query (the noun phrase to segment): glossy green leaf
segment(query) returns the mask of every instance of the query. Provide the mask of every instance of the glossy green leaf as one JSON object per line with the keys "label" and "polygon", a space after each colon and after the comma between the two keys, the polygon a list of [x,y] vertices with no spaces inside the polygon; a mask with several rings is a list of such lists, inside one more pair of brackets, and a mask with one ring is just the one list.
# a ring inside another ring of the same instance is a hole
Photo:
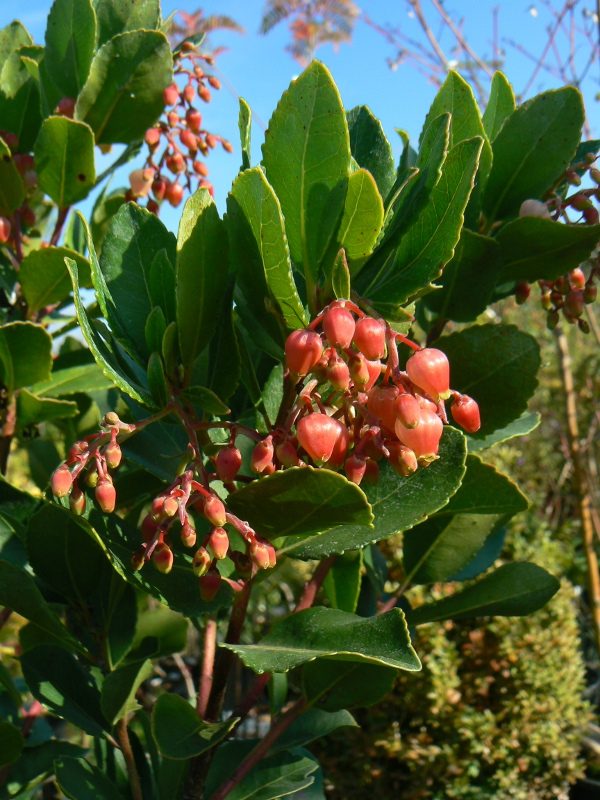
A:
{"label": "glossy green leaf", "polygon": [[310,537],[286,542],[279,552],[302,558],[320,558],[333,553],[342,553],[360,548],[412,527],[445,505],[460,485],[465,469],[466,446],[464,437],[454,429],[446,428],[440,446],[440,458],[428,467],[420,469],[408,478],[399,477],[390,467],[383,466],[378,482],[374,486],[364,487],[375,516],[375,528],[342,523],[327,529],[323,524],[320,533]]}
{"label": "glossy green leaf", "polygon": [[161,754],[166,757],[174,759],[187,759],[198,755],[210,749],[223,740],[238,720],[231,716],[223,722],[209,723],[202,720],[192,706],[180,696],[173,694],[161,694],[155,704],[152,715],[152,731]]}
{"label": "glossy green leaf", "polygon": [[494,466],[484,463],[477,455],[468,455],[467,460],[467,469],[460,487],[447,504],[439,513],[444,514],[456,514],[461,513],[482,514],[513,515],[528,508],[528,501],[517,485],[506,475],[496,470]]}
{"label": "glossy green leaf", "polygon": [[335,711],[346,708],[367,707],[379,702],[391,691],[397,677],[398,672],[396,668],[382,666],[370,663],[353,663],[321,659],[304,665],[302,669],[302,683],[303,693],[309,701],[317,707],[329,711]]}
{"label": "glossy green leaf", "polygon": [[58,505],[46,504],[31,518],[28,526],[27,547],[30,562],[37,576],[56,593],[69,601],[71,609],[71,621],[74,626],[79,619],[79,639],[93,652],[99,642],[104,642],[104,647],[98,654],[107,659],[109,667],[121,660],[132,643],[136,624],[136,607],[134,592],[112,568],[99,542],[90,531],[87,524]]}
{"label": "glossy green leaf", "polygon": [[17,34],[13,43],[15,47],[0,67],[0,118],[2,122],[2,129],[14,133],[18,138],[19,143],[18,152],[27,152],[31,150],[41,124],[40,99],[40,92],[37,78],[38,62],[43,52],[42,48],[23,43],[21,37]]}
{"label": "glossy green leaf", "polygon": [[167,249],[162,249],[156,253],[151,263],[148,281],[150,296],[153,303],[161,309],[165,317],[167,323],[173,322],[176,316],[175,299],[175,274],[174,265],[171,263]]}
{"label": "glossy green leaf", "polygon": [[295,720],[292,724],[275,743],[271,749],[271,753],[285,751],[295,747],[304,746],[317,739],[324,737],[341,728],[358,727],[356,720],[347,710],[341,710],[333,713],[312,707]]}
{"label": "glossy green leaf", "polygon": [[463,227],[453,258],[446,266],[441,276],[435,283],[442,288],[423,296],[422,301],[426,307],[442,318],[463,322],[475,320],[486,308],[490,302],[501,268],[498,243],[494,239],[480,235]]}
{"label": "glossy green leaf", "polygon": [[23,24],[18,20],[14,20],[0,30],[0,71],[11,54],[22,46],[32,45],[33,41],[29,33]]}
{"label": "glossy green leaf", "polygon": [[23,749],[25,741],[19,729],[7,721],[0,721],[0,767],[9,764],[17,760]]}
{"label": "glossy green leaf", "polygon": [[172,609],[194,619],[206,613],[210,613],[227,604],[231,597],[231,590],[224,582],[214,600],[206,602],[201,599],[198,587],[198,579],[194,576],[191,566],[191,556],[176,552],[174,565],[170,574],[166,575],[160,572],[151,564],[146,565],[139,571],[134,571],[131,566],[131,555],[140,545],[140,535],[139,530],[115,515],[106,516],[95,510],[90,514],[90,524],[105,549],[105,553],[118,573],[136,588],[148,593]]}
{"label": "glossy green leaf", "polygon": [[14,322],[0,326],[0,365],[1,379],[9,392],[48,379],[52,363],[51,350],[51,337],[42,326],[29,322]]}
{"label": "glossy green leaf", "polygon": [[383,130],[381,123],[367,106],[358,106],[347,112],[347,119],[349,128],[351,153],[359,166],[369,171],[375,180],[381,196],[385,199],[388,195],[394,183],[396,175],[394,159],[391,146]]}
{"label": "glossy green leaf", "polygon": [[114,215],[125,202],[125,188],[118,188],[112,191],[108,192],[108,184],[105,184],[101,192],[96,199],[90,218],[90,225],[94,243],[98,253],[101,253],[102,245],[111,220]]}
{"label": "glossy green leaf", "polygon": [[155,253],[164,249],[170,254],[174,253],[175,238],[153,214],[133,203],[129,203],[122,206],[112,219],[104,240],[100,262],[100,266],[109,293],[107,307],[108,319],[115,336],[139,357],[145,361],[149,354],[146,343],[145,330],[146,321],[155,304],[151,295],[149,280],[151,266]]}
{"label": "glossy green leaf", "polygon": [[64,97],[75,99],[86,81],[96,46],[96,17],[91,0],[55,0],[48,16],[45,38],[45,65],[53,82]]}
{"label": "glossy green leaf", "polygon": [[550,220],[530,217],[522,217],[514,220],[501,228],[496,238],[500,246],[501,267],[498,282],[521,281],[534,282],[541,279],[553,280],[573,269],[588,258],[600,239],[600,225],[568,225]]}
{"label": "glossy green leaf", "polygon": [[0,138],[0,212],[1,214],[10,216],[14,210],[21,206],[25,196],[25,188],[21,177],[16,167],[12,158],[10,150],[2,138]]}
{"label": "glossy green leaf", "polygon": [[435,516],[429,519],[406,534],[403,541],[403,562],[407,580],[412,584],[427,584],[449,580],[473,558],[502,519],[502,515],[458,513],[454,515]]}
{"label": "glossy green leaf", "polygon": [[100,695],[90,676],[79,663],[72,654],[60,647],[48,644],[42,644],[29,649],[20,656],[21,667],[28,686],[34,697],[49,708],[52,712],[77,726],[92,736],[99,736],[109,727],[104,719],[100,706]]}
{"label": "glossy green leaf", "polygon": [[[68,742],[54,739],[40,744],[24,748],[22,754],[18,760],[11,765],[7,787],[9,792],[8,797],[30,797],[33,789],[54,771],[54,763],[55,759],[65,756],[81,758],[86,754],[86,750]],[[20,794],[24,792],[29,792],[29,794]]]}
{"label": "glossy green leaf", "polygon": [[98,50],[92,61],[87,81],[78,97],[75,112],[76,118],[85,122],[93,129],[97,143],[128,143],[142,137],[146,129],[153,124],[160,115],[164,106],[163,91],[172,81],[172,59],[170,47],[166,37],[162,32],[147,30],[135,30],[119,34],[108,41]]}
{"label": "glossy green leaf", "polygon": [[252,114],[250,106],[244,99],[240,97],[239,102],[238,129],[239,127],[242,158],[241,170],[249,169],[251,164],[251,132]]}
{"label": "glossy green leaf", "polygon": [[17,429],[22,430],[31,425],[35,425],[57,419],[76,416],[79,412],[77,404],[73,402],[38,396],[24,388],[19,391],[17,398]]}
{"label": "glossy green leaf", "polygon": [[540,364],[539,346],[536,339],[513,326],[488,324],[480,326],[475,326],[439,339],[435,345],[445,352],[451,364],[451,383],[453,388],[474,398],[479,403],[482,424],[480,430],[474,438],[481,439],[493,431],[505,426],[522,414],[537,385],[537,374]]}
{"label": "glossy green leaf", "polygon": [[99,392],[112,388],[113,382],[104,375],[96,363],[91,363],[57,370],[52,372],[49,379],[36,383],[30,387],[35,394],[47,397],[60,397],[85,392]]}
{"label": "glossy green leaf", "polygon": [[65,208],[86,197],[96,180],[94,160],[94,140],[91,128],[85,123],[59,116],[51,116],[44,120],[35,143],[34,155],[40,188],[61,208]]}
{"label": "glossy green leaf", "polygon": [[225,228],[209,193],[206,189],[200,189],[186,201],[179,227],[177,243],[176,287],[177,305],[176,309],[179,343],[183,363],[188,372],[196,358],[208,343],[218,323],[219,301],[227,285],[227,238]]}
{"label": "glossy green leaf", "polygon": [[506,121],[514,111],[516,106],[514,92],[512,87],[505,75],[502,72],[496,71],[492,79],[489,97],[487,105],[483,115],[483,126],[490,142],[495,139]]}
{"label": "glossy green leaf", "polygon": [[124,373],[104,339],[102,339],[97,330],[91,325],[81,298],[79,287],[77,265],[72,259],[66,258],[65,262],[69,271],[73,285],[74,302],[82,334],[96,362],[106,377],[127,395],[142,404],[151,405],[152,401],[146,387],[142,386]]}
{"label": "glossy green leaf", "polygon": [[384,215],[383,202],[374,179],[366,169],[360,169],[352,174],[349,178],[343,214],[338,235],[338,239],[350,260],[363,258],[371,252],[382,228]]}
{"label": "glossy green leaf", "polygon": [[95,6],[98,28],[98,44],[101,45],[116,35],[126,31],[141,29],[153,29],[158,28],[160,21],[160,5],[159,0],[135,0],[135,2],[122,2],[122,0],[95,0]]}
{"label": "glossy green leaf", "polygon": [[61,301],[68,297],[72,288],[72,284],[68,270],[65,264],[65,257],[69,257],[77,263],[80,279],[83,286],[90,287],[91,281],[89,261],[78,253],[65,247],[48,247],[43,249],[33,250],[24,258],[19,271],[19,278],[24,296],[31,311],[36,312],[48,306]]}
{"label": "glossy green leaf", "polygon": [[135,694],[141,683],[149,677],[153,671],[152,663],[149,659],[124,664],[106,676],[102,686],[100,702],[102,712],[107,721],[112,725],[131,712],[137,710],[139,706],[135,699]]}
{"label": "glossy green leaf", "polygon": [[[462,142],[450,150],[443,164],[441,178],[432,190],[426,206],[404,233],[394,256],[392,265],[371,278],[361,290],[384,315],[420,291],[441,274],[443,267],[452,257],[460,236],[464,211],[472,190],[474,178],[482,145],[480,137]],[[360,280],[367,282],[364,270]]]}
{"label": "glossy green leaf", "polygon": [[231,511],[247,521],[266,538],[311,534],[330,526],[352,524],[368,530],[373,520],[371,509],[363,491],[340,474],[324,469],[316,469],[312,467],[293,467],[261,479],[240,489],[229,497],[228,504]]}
{"label": "glossy green leaf", "polygon": [[324,588],[331,606],[346,612],[352,613],[356,610],[362,579],[362,550],[355,550],[338,556],[333,565],[328,572],[324,584]]}
{"label": "glossy green leaf", "polygon": [[147,347],[150,353],[155,352],[160,353],[162,346],[162,342],[166,328],[166,322],[163,310],[160,306],[154,306],[146,320],[144,332]]}
{"label": "glossy green leaf", "polygon": [[343,212],[347,178],[350,164],[350,143],[345,114],[339,93],[327,68],[318,61],[314,62],[294,81],[283,95],[270,121],[263,147],[263,160],[268,180],[279,198],[285,220],[286,230],[292,260],[303,267],[307,284],[310,288],[318,281],[325,259],[334,239]]}
{"label": "glossy green leaf", "polygon": [[[249,774],[227,793],[227,800],[275,800],[297,792],[311,785],[314,779],[313,775],[318,768],[318,763],[303,751],[295,749],[286,753],[277,753],[259,761]],[[238,764],[253,746],[253,742],[228,742],[218,750],[212,763],[207,777],[206,794],[209,799],[216,789],[230,777],[233,764]]]}
{"label": "glossy green leaf", "polygon": [[157,642],[156,656],[158,657],[182,651],[186,647],[188,628],[188,622],[182,615],[172,611],[164,605],[157,605],[138,614],[135,636],[132,646],[132,654],[127,658],[132,658],[136,648],[141,647],[145,639],[152,639]]}
{"label": "glossy green leaf", "polygon": [[484,210],[490,221],[515,215],[524,199],[542,197],[569,164],[580,140],[585,115],[580,92],[571,86],[539,94],[519,107],[506,121],[493,143],[493,166],[490,173],[483,200]]}
{"label": "glossy green leaf", "polygon": [[155,352],[150,355],[147,367],[147,374],[148,384],[153,400],[158,408],[164,407],[168,403],[169,395],[169,391],[164,370],[162,359],[159,353]]}
{"label": "glossy green leaf", "polygon": [[428,127],[440,114],[447,113],[451,115],[450,140],[451,148],[464,141],[477,137],[482,137],[483,141],[479,165],[479,181],[484,183],[490,170],[492,161],[492,152],[473,91],[469,85],[458,72],[450,70],[444,82],[440,88],[431,106],[426,118],[421,136],[421,141],[424,137]]}
{"label": "glossy green leaf", "polygon": [[56,780],[63,793],[72,800],[122,800],[123,796],[117,787],[104,773],[84,759],[66,757],[58,759],[55,763],[55,770]]}
{"label": "glossy green leaf", "polygon": [[182,393],[183,397],[200,410],[219,416],[223,416],[231,413],[229,408],[225,405],[213,391],[203,386],[192,386]]}
{"label": "glossy green leaf", "polygon": [[262,169],[257,167],[243,172],[235,180],[227,202],[227,226],[232,264],[236,274],[236,301],[239,297],[240,311],[247,308],[251,315],[247,324],[267,327],[272,338],[282,345],[285,338],[286,330],[304,327],[308,321],[294,281],[285,231],[285,226],[280,204]]}
{"label": "glossy green leaf", "polygon": [[420,670],[420,662],[411,644],[403,613],[399,608],[375,617],[364,618],[335,609],[316,607],[292,614],[274,625],[268,633],[255,644],[248,645],[224,643],[220,646],[234,651],[246,666],[258,673],[270,671],[285,672],[317,658],[326,658],[341,661],[358,661],[412,671]]}
{"label": "glossy green leaf", "polygon": [[515,420],[504,427],[500,428],[489,434],[480,438],[475,438],[472,436],[467,436],[467,440],[469,452],[478,452],[513,438],[527,435],[536,429],[540,424],[541,420],[541,416],[539,412],[525,412]]}
{"label": "glossy green leaf", "polygon": [[521,616],[529,614],[541,608],[558,590],[560,586],[559,581],[539,566],[528,562],[513,562],[502,566],[457,593],[431,604],[426,604],[412,610],[408,616],[410,623],[416,625],[447,619],[469,619],[484,616]]}
{"label": "glossy green leaf", "polygon": [[334,294],[337,299],[349,299],[351,294],[351,279],[349,267],[344,250],[341,249],[335,259],[332,271],[332,287]]}

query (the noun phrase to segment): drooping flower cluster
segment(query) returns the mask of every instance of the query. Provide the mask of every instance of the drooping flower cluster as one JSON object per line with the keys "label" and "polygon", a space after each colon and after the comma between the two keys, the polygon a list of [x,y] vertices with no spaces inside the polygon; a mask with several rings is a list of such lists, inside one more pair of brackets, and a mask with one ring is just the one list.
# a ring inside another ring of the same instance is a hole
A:
{"label": "drooping flower cluster", "polygon": [[130,173],[130,189],[127,196],[127,200],[148,198],[147,208],[156,214],[163,199],[176,208],[181,202],[185,191],[192,192],[196,186],[208,188],[212,195],[213,187],[207,179],[208,171],[204,158],[219,144],[228,152],[232,152],[232,145],[225,139],[208,131],[203,125],[202,112],[194,105],[198,98],[207,104],[211,99],[211,89],[220,90],[220,80],[215,76],[204,71],[214,65],[214,59],[211,55],[202,53],[188,40],[174,55],[174,73],[176,81],[164,90],[165,113],[156,125],[146,131],[145,142],[149,150],[144,166]]}

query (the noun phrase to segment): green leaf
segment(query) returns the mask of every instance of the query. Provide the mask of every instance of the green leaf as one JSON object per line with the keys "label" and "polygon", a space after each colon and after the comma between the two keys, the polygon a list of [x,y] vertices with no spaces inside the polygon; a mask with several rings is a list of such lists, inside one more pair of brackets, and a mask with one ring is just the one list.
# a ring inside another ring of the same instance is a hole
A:
{"label": "green leaf", "polygon": [[452,257],[460,236],[464,213],[472,188],[482,144],[480,137],[462,142],[450,150],[443,164],[441,178],[432,190],[427,204],[402,236],[391,265],[371,278],[367,285],[363,285],[371,273],[362,272],[359,287],[380,312],[384,315],[416,294],[441,274],[443,267]]}
{"label": "green leaf", "polygon": [[269,123],[263,147],[263,160],[268,180],[279,198],[284,217],[291,256],[295,264],[302,265],[310,296],[312,287],[319,281],[327,254],[334,240],[343,211],[347,178],[350,165],[350,143],[345,114],[339,93],[327,68],[318,61],[314,62],[292,83],[281,99]]}
{"label": "green leaf", "polygon": [[88,76],[96,44],[96,16],[90,0],[55,0],[48,16],[45,38],[45,64],[51,79],[63,96],[75,99],[78,95]]}
{"label": "green leaf", "polygon": [[173,694],[161,694],[155,704],[152,715],[152,731],[161,754],[165,757],[178,760],[191,758],[212,748],[225,738],[238,719],[230,716],[225,722],[207,723],[200,718],[194,708],[180,696]]}
{"label": "green leaf", "polygon": [[14,210],[21,206],[25,196],[25,188],[21,177],[16,167],[10,150],[2,138],[0,138],[0,212],[1,214],[10,216]]}
{"label": "green leaf", "polygon": [[446,428],[440,446],[440,458],[428,467],[420,469],[408,478],[399,477],[388,465],[383,467],[377,484],[366,488],[366,494],[375,515],[375,529],[356,525],[340,524],[327,528],[323,525],[317,535],[295,541],[288,542],[280,549],[280,553],[301,558],[321,558],[327,555],[357,549],[412,527],[443,507],[459,487],[465,470],[466,446],[464,437],[457,430]]}
{"label": "green leaf", "polygon": [[65,263],[65,257],[69,257],[77,263],[82,285],[87,287],[91,286],[90,266],[88,261],[78,253],[65,247],[48,247],[43,249],[33,250],[24,258],[19,271],[19,278],[24,295],[30,310],[36,312],[48,306],[59,302],[68,297],[72,287],[70,276]]}
{"label": "green leaf", "polygon": [[251,164],[251,132],[252,114],[250,106],[244,99],[240,97],[239,102],[238,129],[239,127],[242,158],[241,170],[249,169]]}
{"label": "green leaf", "polygon": [[12,763],[18,759],[23,749],[25,741],[19,729],[7,721],[0,721],[0,766]]}
{"label": "green leaf", "polygon": [[158,408],[164,407],[168,403],[169,391],[166,379],[161,356],[156,351],[150,355],[148,362],[147,371],[148,384],[153,400]]}
{"label": "green leaf", "polygon": [[48,379],[52,363],[51,350],[51,337],[42,326],[29,322],[14,322],[0,326],[0,368],[2,381],[9,392]]}
{"label": "green leaf", "polygon": [[493,143],[493,163],[483,199],[484,210],[490,222],[516,214],[525,199],[542,197],[569,164],[580,140],[585,115],[580,92],[571,86],[541,93],[520,106],[506,121]]}
{"label": "green leaf", "polygon": [[504,427],[500,428],[488,435],[478,439],[467,435],[467,439],[469,452],[478,452],[516,437],[527,435],[537,428],[541,421],[541,416],[539,412],[525,412],[515,420]]}
{"label": "green leaf", "polygon": [[183,397],[199,409],[217,416],[223,416],[231,413],[230,409],[221,401],[214,392],[207,388],[202,386],[192,386],[182,393]]}
{"label": "green leaf", "polygon": [[92,736],[98,736],[109,729],[100,709],[100,695],[90,676],[77,661],[73,655],[62,648],[49,644],[42,644],[29,649],[20,656],[21,668],[29,689],[35,698],[48,707],[52,712],[77,726]]}
{"label": "green leaf", "polygon": [[124,3],[120,0],[95,0],[95,8],[98,26],[98,45],[103,44],[116,35],[126,31],[141,29],[157,29],[160,23],[160,5],[159,0],[139,0]]}
{"label": "green leaf", "polygon": [[28,426],[63,418],[76,416],[79,412],[76,402],[65,401],[44,397],[40,397],[23,388],[19,392],[17,398],[17,422],[18,430],[22,430]]}
{"label": "green leaf", "polygon": [[107,721],[112,725],[132,711],[136,710],[140,707],[135,699],[135,695],[141,683],[149,677],[153,671],[152,662],[148,659],[122,665],[105,677],[102,687],[100,702],[102,712]]}
{"label": "green leaf", "polygon": [[133,639],[136,621],[135,597],[132,590],[112,568],[99,542],[86,523],[59,506],[47,503],[29,521],[27,547],[30,562],[37,576],[56,593],[70,601],[71,623],[79,619],[79,639],[92,651],[104,643],[98,654],[107,659],[109,668],[124,656]]}
{"label": "green leaf", "polygon": [[271,749],[272,753],[285,751],[299,746],[303,746],[315,740],[328,735],[334,731],[344,727],[358,727],[356,720],[347,710],[341,710],[333,713],[316,708],[310,708],[298,718],[291,725],[279,738]]}
{"label": "green leaf", "polygon": [[374,179],[366,169],[360,169],[349,176],[345,205],[338,237],[340,243],[350,260],[363,258],[371,252],[380,233],[383,224],[384,214],[383,202]]}
{"label": "green leaf", "polygon": [[92,131],[88,125],[65,117],[51,116],[44,120],[36,141],[34,150],[35,162],[40,188],[54,200],[60,208],[65,208],[86,197],[95,183],[94,140]]}
{"label": "green leaf", "polygon": [[104,376],[96,363],[91,363],[57,370],[52,372],[49,379],[34,384],[30,388],[33,393],[48,397],[59,397],[86,392],[94,393],[104,391],[113,387],[113,382]]}
{"label": "green leaf", "polygon": [[454,389],[472,396],[479,404],[482,424],[480,430],[474,438],[481,439],[493,431],[503,427],[522,414],[537,385],[536,375],[540,365],[539,347],[536,339],[513,326],[488,324],[490,325],[475,326],[439,339],[435,345],[445,352],[449,359],[451,367],[451,383]]}
{"label": "green leaf", "polygon": [[485,463],[476,455],[468,455],[466,464],[467,469],[460,487],[447,504],[439,513],[444,514],[456,514],[460,513],[477,514],[513,515],[528,508],[528,501],[517,485],[507,476],[500,472],[493,466]]}
{"label": "green leaf", "polygon": [[393,155],[391,146],[385,135],[381,123],[367,106],[358,106],[347,112],[347,119],[349,130],[351,154],[359,165],[370,172],[376,182],[380,195],[385,199],[391,190],[395,180],[396,173]]}
{"label": "green leaf", "polygon": [[[293,750],[287,753],[278,753],[261,760],[227,795],[227,800],[275,800],[297,792],[311,785],[314,780],[313,775],[318,768],[318,763],[302,750]],[[233,764],[238,764],[248,753],[254,743],[248,742],[228,742],[218,750],[209,770],[206,787],[206,795],[209,799],[214,792],[231,774]]]}
{"label": "green leaf", "polygon": [[[37,79],[38,63],[44,49],[34,46],[27,45],[15,47],[0,68],[0,115],[3,130],[14,133],[18,138],[18,151],[23,153],[31,150],[41,123],[40,102],[40,93]],[[17,35],[15,45],[20,39]]]}
{"label": "green leaf", "polygon": [[422,301],[429,310],[434,312],[441,318],[463,322],[475,320],[486,308],[490,302],[501,267],[498,244],[494,239],[480,235],[464,227],[453,257],[446,266],[441,276],[436,282],[441,288],[424,296]]}
{"label": "green leaf", "polygon": [[72,800],[121,800],[123,796],[117,787],[104,773],[84,759],[66,757],[58,759],[55,763],[55,772],[57,783],[66,796]]}
{"label": "green leaf", "polygon": [[33,41],[29,33],[23,24],[19,20],[15,20],[10,23],[0,30],[0,71],[10,55],[22,46],[32,45]]}
{"label": "green leaf", "polygon": [[305,326],[308,321],[294,281],[285,231],[284,221],[279,201],[265,177],[262,169],[257,167],[241,173],[235,181],[227,201],[227,226],[232,264],[236,275],[236,301],[239,297],[240,311],[247,309],[250,313],[248,327],[259,324],[268,328],[270,336],[282,346],[287,329],[294,329]]}
{"label": "green leaf", "polygon": [[54,760],[62,756],[69,756],[82,758],[87,751],[66,741],[54,740],[49,740],[40,745],[27,747],[23,751],[21,757],[11,765],[9,780],[7,785],[10,793],[7,797],[30,797],[30,794],[22,795],[21,793],[31,790],[45,779],[48,775],[54,771]]}
{"label": "green leaf", "polygon": [[317,658],[326,658],[341,661],[358,661],[412,671],[420,670],[420,662],[411,644],[403,613],[399,608],[375,617],[364,618],[335,609],[317,607],[298,612],[273,625],[269,633],[255,644],[249,645],[224,643],[220,646],[235,652],[246,666],[258,673],[269,672],[286,672]]}
{"label": "green leaf", "polygon": [[503,518],[502,515],[457,513],[451,516],[436,516],[429,519],[405,535],[403,542],[403,559],[406,581],[412,584],[427,584],[449,580],[466,565],[470,562]]}
{"label": "green leaf", "polygon": [[146,405],[152,405],[151,398],[146,389],[132,380],[129,375],[126,375],[116,361],[113,354],[109,349],[106,343],[100,336],[96,329],[92,328],[87,316],[86,310],[82,302],[79,287],[77,265],[72,259],[66,258],[65,262],[69,271],[73,285],[74,304],[82,334],[96,362],[106,377],[123,392],[134,400]]}
{"label": "green leaf", "polygon": [[362,567],[362,550],[348,552],[338,557],[325,578],[324,588],[330,603],[333,608],[352,613],[356,610],[361,585]]}
{"label": "green leaf", "polygon": [[364,530],[372,525],[373,518],[369,504],[362,490],[343,476],[330,470],[310,467],[293,467],[261,479],[240,489],[229,497],[228,504],[231,511],[247,521],[265,538],[277,538],[282,536],[305,535],[317,532],[328,526],[351,524],[359,526]]}
{"label": "green leaf", "polygon": [[150,271],[155,253],[163,249],[174,255],[174,237],[154,215],[136,204],[129,203],[122,205],[112,219],[104,240],[100,262],[100,267],[106,283],[107,305],[107,317],[115,336],[133,353],[145,362],[149,354],[145,334],[146,321],[155,304],[151,295],[150,284]]}
{"label": "green leaf", "polygon": [[488,137],[489,141],[493,142],[504,124],[514,111],[516,106],[514,92],[512,87],[505,75],[498,71],[493,74],[488,102],[483,117],[483,126]]}
{"label": "green leaf", "polygon": [[351,292],[351,278],[348,264],[344,250],[340,249],[334,263],[332,273],[332,287],[335,297],[339,299],[349,299]]}
{"label": "green leaf", "polygon": [[302,683],[303,693],[308,700],[317,707],[329,711],[355,707],[367,707],[379,702],[390,692],[397,678],[398,672],[396,668],[382,666],[370,663],[352,663],[321,659],[304,665],[302,669]]}
{"label": "green leaf", "polygon": [[179,341],[183,364],[188,372],[196,358],[208,343],[218,323],[219,300],[227,285],[227,243],[226,230],[209,193],[206,189],[199,189],[186,201],[179,227],[177,242],[176,288],[177,305],[176,310]]}
{"label": "green leaf", "polygon": [[142,137],[146,129],[153,124],[160,115],[164,106],[163,91],[172,81],[172,59],[170,47],[166,37],[162,32],[147,30],[135,30],[122,33],[107,41],[96,53],[91,64],[88,78],[77,100],[75,112],[76,118],[85,122],[93,129],[97,143],[105,144],[122,142],[126,144]]}
{"label": "green leaf", "polygon": [[176,317],[175,284],[175,272],[174,267],[169,258],[167,249],[162,249],[156,253],[151,263],[148,282],[150,294],[153,304],[162,309],[166,320],[169,324],[174,321]]}
{"label": "green leaf", "polygon": [[147,349],[151,352],[160,352],[162,348],[162,342],[166,328],[166,322],[164,312],[160,306],[154,306],[146,320],[144,331]]}
{"label": "green leaf", "polygon": [[137,648],[142,648],[144,640],[153,639],[158,644],[153,657],[159,657],[179,652],[185,649],[187,640],[188,622],[183,616],[162,605],[157,605],[138,614],[135,638],[132,644],[132,651],[127,658],[133,658]]}
{"label": "green leaf", "polygon": [[440,88],[431,106],[426,118],[420,140],[424,139],[428,126],[441,114],[447,113],[451,114],[450,141],[451,148],[464,141],[477,137],[482,137],[483,141],[479,165],[479,181],[484,183],[490,170],[492,161],[492,150],[482,122],[478,106],[471,88],[458,72],[450,70],[444,82]]}
{"label": "green leaf", "polygon": [[553,280],[573,269],[589,257],[600,239],[600,225],[569,225],[545,219],[529,217],[524,217],[513,220],[501,228],[496,238],[500,246],[501,270],[497,282],[522,281],[532,282],[542,279]]}
{"label": "green leaf", "polygon": [[447,619],[459,620],[487,616],[521,616],[529,614],[541,608],[558,590],[560,585],[557,579],[535,564],[527,562],[513,562],[502,566],[455,594],[433,603],[423,605],[411,611],[408,616],[410,623],[416,625]]}
{"label": "green leaf", "polygon": [[180,552],[175,552],[175,560],[172,572],[167,575],[161,573],[149,564],[139,571],[134,571],[131,566],[131,555],[139,547],[140,534],[137,529],[115,515],[106,516],[93,509],[89,523],[102,545],[115,570],[134,587],[151,595],[172,609],[180,612],[191,618],[196,618],[206,613],[211,613],[229,602],[231,595],[231,590],[224,582],[214,600],[207,602],[202,600],[199,593],[197,577],[193,574],[191,566],[191,557]]}

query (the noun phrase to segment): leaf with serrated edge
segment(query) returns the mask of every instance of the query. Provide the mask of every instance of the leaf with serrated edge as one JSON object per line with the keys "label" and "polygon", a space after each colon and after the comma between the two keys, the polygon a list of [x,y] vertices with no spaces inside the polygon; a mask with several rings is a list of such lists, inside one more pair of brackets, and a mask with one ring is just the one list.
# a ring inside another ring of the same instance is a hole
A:
{"label": "leaf with serrated edge", "polygon": [[370,663],[410,671],[420,671],[421,664],[411,644],[403,612],[397,608],[375,617],[364,618],[335,609],[316,607],[296,613],[275,624],[268,634],[253,645],[222,643],[222,647],[234,651],[246,666],[258,673],[270,671],[284,672],[319,658]]}
{"label": "leaf with serrated edge", "polygon": [[490,434],[480,439],[477,439],[471,436],[467,436],[468,448],[469,452],[477,452],[488,448],[513,438],[527,435],[532,432],[540,425],[542,415],[538,412],[526,412],[503,428],[498,429]]}
{"label": "leaf with serrated edge", "polygon": [[496,71],[492,79],[489,98],[482,120],[484,128],[490,141],[493,141],[508,118],[514,112],[516,105],[514,92],[512,87],[505,75],[502,72]]}
{"label": "leaf with serrated edge", "polygon": [[492,465],[484,463],[478,456],[469,454],[466,463],[467,469],[460,487],[445,507],[440,510],[439,514],[455,514],[459,513],[513,515],[528,508],[528,501],[515,482],[499,471]]}

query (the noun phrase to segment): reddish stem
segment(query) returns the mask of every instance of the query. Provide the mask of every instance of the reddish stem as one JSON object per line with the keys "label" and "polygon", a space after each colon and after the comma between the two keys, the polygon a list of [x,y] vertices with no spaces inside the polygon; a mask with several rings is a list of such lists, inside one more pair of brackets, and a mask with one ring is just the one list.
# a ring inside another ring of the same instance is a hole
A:
{"label": "reddish stem", "polygon": [[314,603],[316,596],[324,581],[328,572],[335,562],[337,555],[332,555],[320,562],[315,571],[311,579],[306,583],[302,594],[296,606],[294,613],[310,608]]}
{"label": "reddish stem", "polygon": [[213,682],[214,663],[215,659],[217,630],[217,624],[215,619],[209,619],[206,624],[204,636],[204,647],[200,678],[200,683],[196,706],[197,712],[201,718],[205,717]]}

